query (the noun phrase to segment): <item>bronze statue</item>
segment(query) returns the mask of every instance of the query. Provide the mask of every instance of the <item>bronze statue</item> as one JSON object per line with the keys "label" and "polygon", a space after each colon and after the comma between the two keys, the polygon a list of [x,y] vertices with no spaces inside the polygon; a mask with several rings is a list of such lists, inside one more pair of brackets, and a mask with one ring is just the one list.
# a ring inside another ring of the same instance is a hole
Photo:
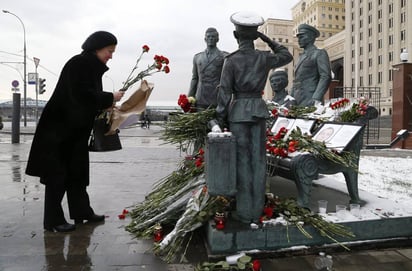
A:
{"label": "bronze statue", "polygon": [[331,70],[329,58],[326,50],[317,48],[314,44],[315,40],[320,34],[317,29],[307,24],[299,25],[297,34],[299,46],[304,49],[294,69],[295,76],[292,89],[291,94],[296,100],[297,105],[302,106],[310,106],[319,104],[323,102],[323,97],[329,86],[331,79]]}
{"label": "bronze statue", "polygon": [[219,40],[219,32],[214,28],[208,28],[205,33],[205,37],[204,39],[207,45],[206,50],[196,54],[193,59],[192,77],[189,90],[188,97],[194,97],[196,100],[196,107],[205,109],[211,106],[217,107],[217,89],[220,79],[224,58],[228,53],[220,50],[216,47]]}
{"label": "bronze statue", "polygon": [[274,102],[282,106],[288,107],[288,108],[295,104],[295,102],[294,98],[289,95],[286,89],[287,86],[289,82],[288,79],[288,75],[286,71],[282,69],[275,69],[269,76],[269,80],[274,96],[272,100]]}
{"label": "bronze statue", "polygon": [[[235,26],[234,35],[238,43],[238,50],[230,54],[226,57],[222,72],[218,97],[217,115],[221,123],[228,122],[230,130],[236,139],[236,169],[237,179],[236,208],[236,219],[244,223],[258,222],[264,206],[265,196],[266,170],[266,152],[265,148],[266,138],[266,119],[270,116],[265,102],[262,98],[262,93],[270,70],[283,66],[292,61],[292,57],[287,48],[279,44],[257,30],[259,25],[263,24],[263,18],[252,13],[244,12],[239,12],[231,15],[231,21]],[[254,41],[259,38],[268,44],[272,51],[262,51],[254,49]]]}

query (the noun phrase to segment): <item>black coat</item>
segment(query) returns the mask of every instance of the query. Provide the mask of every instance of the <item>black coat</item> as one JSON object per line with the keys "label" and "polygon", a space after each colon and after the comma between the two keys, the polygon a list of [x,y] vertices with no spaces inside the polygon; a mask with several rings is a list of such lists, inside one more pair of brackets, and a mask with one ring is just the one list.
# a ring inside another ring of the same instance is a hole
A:
{"label": "black coat", "polygon": [[78,182],[85,185],[89,185],[89,162],[88,141],[93,125],[94,119],[99,111],[110,107],[113,103],[113,93],[102,91],[102,76],[108,70],[107,66],[91,53],[82,53],[71,58],[64,66],[54,92],[44,109],[37,126],[29,155],[26,174],[34,176],[45,177],[60,175],[68,176],[68,182]]}

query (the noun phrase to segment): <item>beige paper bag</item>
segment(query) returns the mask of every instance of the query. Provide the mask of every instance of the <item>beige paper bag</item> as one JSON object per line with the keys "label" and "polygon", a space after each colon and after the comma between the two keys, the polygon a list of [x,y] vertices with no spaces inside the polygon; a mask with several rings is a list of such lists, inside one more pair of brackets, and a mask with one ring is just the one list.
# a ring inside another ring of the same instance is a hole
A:
{"label": "beige paper bag", "polygon": [[124,102],[118,107],[114,107],[111,116],[111,126],[110,130],[106,133],[107,135],[115,133],[120,126],[130,115],[135,114],[139,114],[143,112],[146,108],[146,104],[154,87],[154,83],[149,83],[145,80],[142,80],[139,88]]}

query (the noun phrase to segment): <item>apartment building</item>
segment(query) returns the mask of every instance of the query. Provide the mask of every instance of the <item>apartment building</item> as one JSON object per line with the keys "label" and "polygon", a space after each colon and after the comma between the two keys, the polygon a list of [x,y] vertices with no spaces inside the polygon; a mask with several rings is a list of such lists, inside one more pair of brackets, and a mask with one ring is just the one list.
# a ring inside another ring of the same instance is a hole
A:
{"label": "apartment building", "polygon": [[412,34],[411,21],[409,18],[412,14],[412,1],[402,0],[354,0],[350,1],[346,1],[346,19],[345,43],[344,86],[371,86],[380,88],[380,107],[382,115],[391,115],[392,111],[393,65],[400,63],[400,53],[404,47],[410,52],[412,48]]}
{"label": "apartment building", "polygon": [[313,26],[319,30],[320,34],[318,40],[322,41],[340,32],[345,29],[345,0],[302,0],[295,5],[292,9],[292,16],[295,28],[296,29],[299,24],[305,23]]}

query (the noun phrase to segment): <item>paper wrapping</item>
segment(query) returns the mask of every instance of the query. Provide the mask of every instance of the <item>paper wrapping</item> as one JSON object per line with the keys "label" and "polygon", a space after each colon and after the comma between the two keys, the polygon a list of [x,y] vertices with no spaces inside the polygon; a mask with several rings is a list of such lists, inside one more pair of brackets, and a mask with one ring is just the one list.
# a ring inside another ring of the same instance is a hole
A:
{"label": "paper wrapping", "polygon": [[110,129],[106,134],[112,134],[116,133],[116,131],[125,120],[130,116],[134,114],[139,114],[143,112],[146,108],[146,104],[154,87],[154,83],[149,83],[145,80],[142,80],[139,88],[124,102],[118,107],[114,107],[111,116],[111,125]]}

